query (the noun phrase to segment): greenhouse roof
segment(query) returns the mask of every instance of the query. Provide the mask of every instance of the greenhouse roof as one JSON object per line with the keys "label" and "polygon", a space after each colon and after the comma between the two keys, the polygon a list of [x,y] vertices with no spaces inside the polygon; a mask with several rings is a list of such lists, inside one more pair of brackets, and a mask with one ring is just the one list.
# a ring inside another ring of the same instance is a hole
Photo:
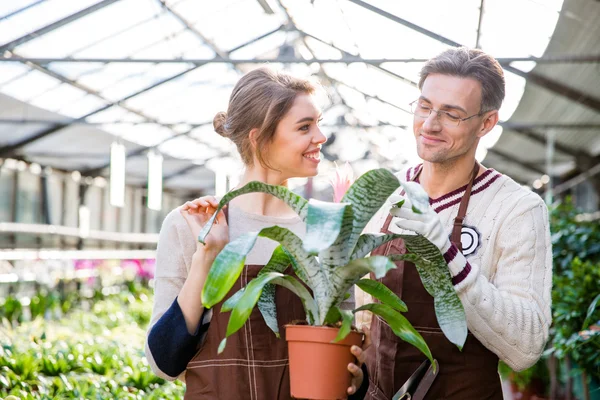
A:
{"label": "greenhouse roof", "polygon": [[600,87],[598,80],[600,3],[571,0],[464,0],[459,3],[435,1],[401,2],[378,0],[231,0],[215,1],[185,0],[24,0],[0,2],[0,155],[94,176],[107,176],[111,142],[120,141],[127,149],[127,182],[138,185],[146,184],[148,148],[163,154],[164,187],[180,192],[214,191],[214,170],[226,169],[232,174],[241,167],[233,144],[212,131],[214,113],[225,110],[233,86],[242,74],[264,63],[302,75],[315,75],[324,86],[322,130],[330,138],[324,149],[326,170],[333,161],[349,161],[358,172],[379,166],[395,169],[417,161],[408,104],[418,97],[418,73],[424,61],[451,46],[478,47],[498,58],[506,72],[507,96],[500,113],[502,124],[482,140],[479,160],[529,186],[547,172],[545,143],[548,133],[557,142],[551,174],[563,177],[575,170],[587,171],[600,161]]}

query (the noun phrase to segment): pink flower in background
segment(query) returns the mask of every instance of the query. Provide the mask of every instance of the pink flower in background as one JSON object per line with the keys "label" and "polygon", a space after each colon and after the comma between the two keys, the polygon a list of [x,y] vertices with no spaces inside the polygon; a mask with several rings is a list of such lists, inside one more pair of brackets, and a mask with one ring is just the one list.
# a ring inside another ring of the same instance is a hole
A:
{"label": "pink flower in background", "polygon": [[336,171],[335,175],[331,180],[331,184],[333,188],[334,196],[333,201],[337,203],[341,202],[342,199],[345,194],[354,181],[353,171],[348,162],[346,162],[343,168],[339,168],[336,163]]}

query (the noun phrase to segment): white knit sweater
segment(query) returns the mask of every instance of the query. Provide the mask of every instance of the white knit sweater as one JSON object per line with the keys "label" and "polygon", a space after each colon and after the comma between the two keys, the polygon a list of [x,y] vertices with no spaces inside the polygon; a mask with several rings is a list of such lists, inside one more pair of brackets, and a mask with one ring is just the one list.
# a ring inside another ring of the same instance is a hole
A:
{"label": "white knit sweater", "polygon": [[[448,264],[453,277],[461,276],[461,281],[454,286],[465,309],[469,330],[479,341],[515,370],[522,370],[534,364],[540,357],[545,345],[551,320],[552,255],[547,207],[538,195],[522,187],[508,177],[490,169],[477,178],[473,188],[462,231],[463,254],[446,254],[446,259],[453,259]],[[431,204],[438,214],[449,235],[458,210],[460,201],[465,191],[464,187],[439,198],[431,200]],[[370,233],[379,232],[389,212],[390,205],[386,204],[371,221],[365,230]],[[412,180],[419,166],[397,173],[399,179]],[[364,293],[356,292],[357,307],[366,300]],[[395,233],[406,233],[397,228],[392,220],[389,229]]]}
{"label": "white knit sweater", "polygon": [[[154,294],[154,305],[151,319],[148,329],[148,333],[171,306],[178,295],[188,275],[191,265],[192,257],[196,249],[196,239],[189,228],[178,207],[171,211],[164,220],[160,232],[157,249]],[[254,214],[245,212],[238,207],[230,206],[228,221],[230,242],[247,232],[259,231],[263,228],[276,225],[287,228],[302,238],[305,233],[305,223],[298,217],[281,218]],[[269,260],[278,243],[267,238],[259,237],[246,259],[246,264],[265,265]],[[145,354],[152,369],[158,376],[168,380],[173,380],[177,377],[168,375],[160,369],[155,360],[147,339],[145,345]],[[173,325],[172,329],[186,329],[185,325],[177,327]],[[184,380],[183,374],[178,378]]]}

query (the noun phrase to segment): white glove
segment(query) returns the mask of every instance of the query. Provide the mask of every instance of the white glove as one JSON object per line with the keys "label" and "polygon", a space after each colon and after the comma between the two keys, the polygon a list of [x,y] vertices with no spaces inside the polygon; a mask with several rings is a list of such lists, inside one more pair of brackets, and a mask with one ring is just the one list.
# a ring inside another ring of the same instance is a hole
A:
{"label": "white glove", "polygon": [[392,216],[401,219],[395,221],[395,225],[400,229],[412,231],[425,237],[439,249],[443,254],[450,248],[451,244],[449,237],[442,224],[437,213],[428,203],[425,210],[422,204],[419,211],[414,207],[408,198],[396,195],[390,197],[389,201],[392,205],[390,212]]}

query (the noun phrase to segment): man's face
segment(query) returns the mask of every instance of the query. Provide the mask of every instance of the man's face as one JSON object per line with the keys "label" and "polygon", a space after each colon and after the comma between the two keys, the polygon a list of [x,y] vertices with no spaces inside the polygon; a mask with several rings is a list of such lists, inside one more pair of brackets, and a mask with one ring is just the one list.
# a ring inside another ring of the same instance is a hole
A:
{"label": "man's face", "polygon": [[417,103],[423,109],[432,109],[446,112],[451,115],[438,118],[438,114],[434,111],[427,117],[414,116],[413,128],[417,144],[417,150],[419,157],[425,161],[436,163],[451,163],[467,157],[474,157],[476,148],[480,138],[490,130],[484,129],[483,116],[476,116],[468,120],[459,122],[458,127],[450,121],[465,118],[486,110],[480,110],[481,98],[481,86],[479,82],[473,79],[439,74],[432,74],[427,77],[422,88],[421,95]]}

